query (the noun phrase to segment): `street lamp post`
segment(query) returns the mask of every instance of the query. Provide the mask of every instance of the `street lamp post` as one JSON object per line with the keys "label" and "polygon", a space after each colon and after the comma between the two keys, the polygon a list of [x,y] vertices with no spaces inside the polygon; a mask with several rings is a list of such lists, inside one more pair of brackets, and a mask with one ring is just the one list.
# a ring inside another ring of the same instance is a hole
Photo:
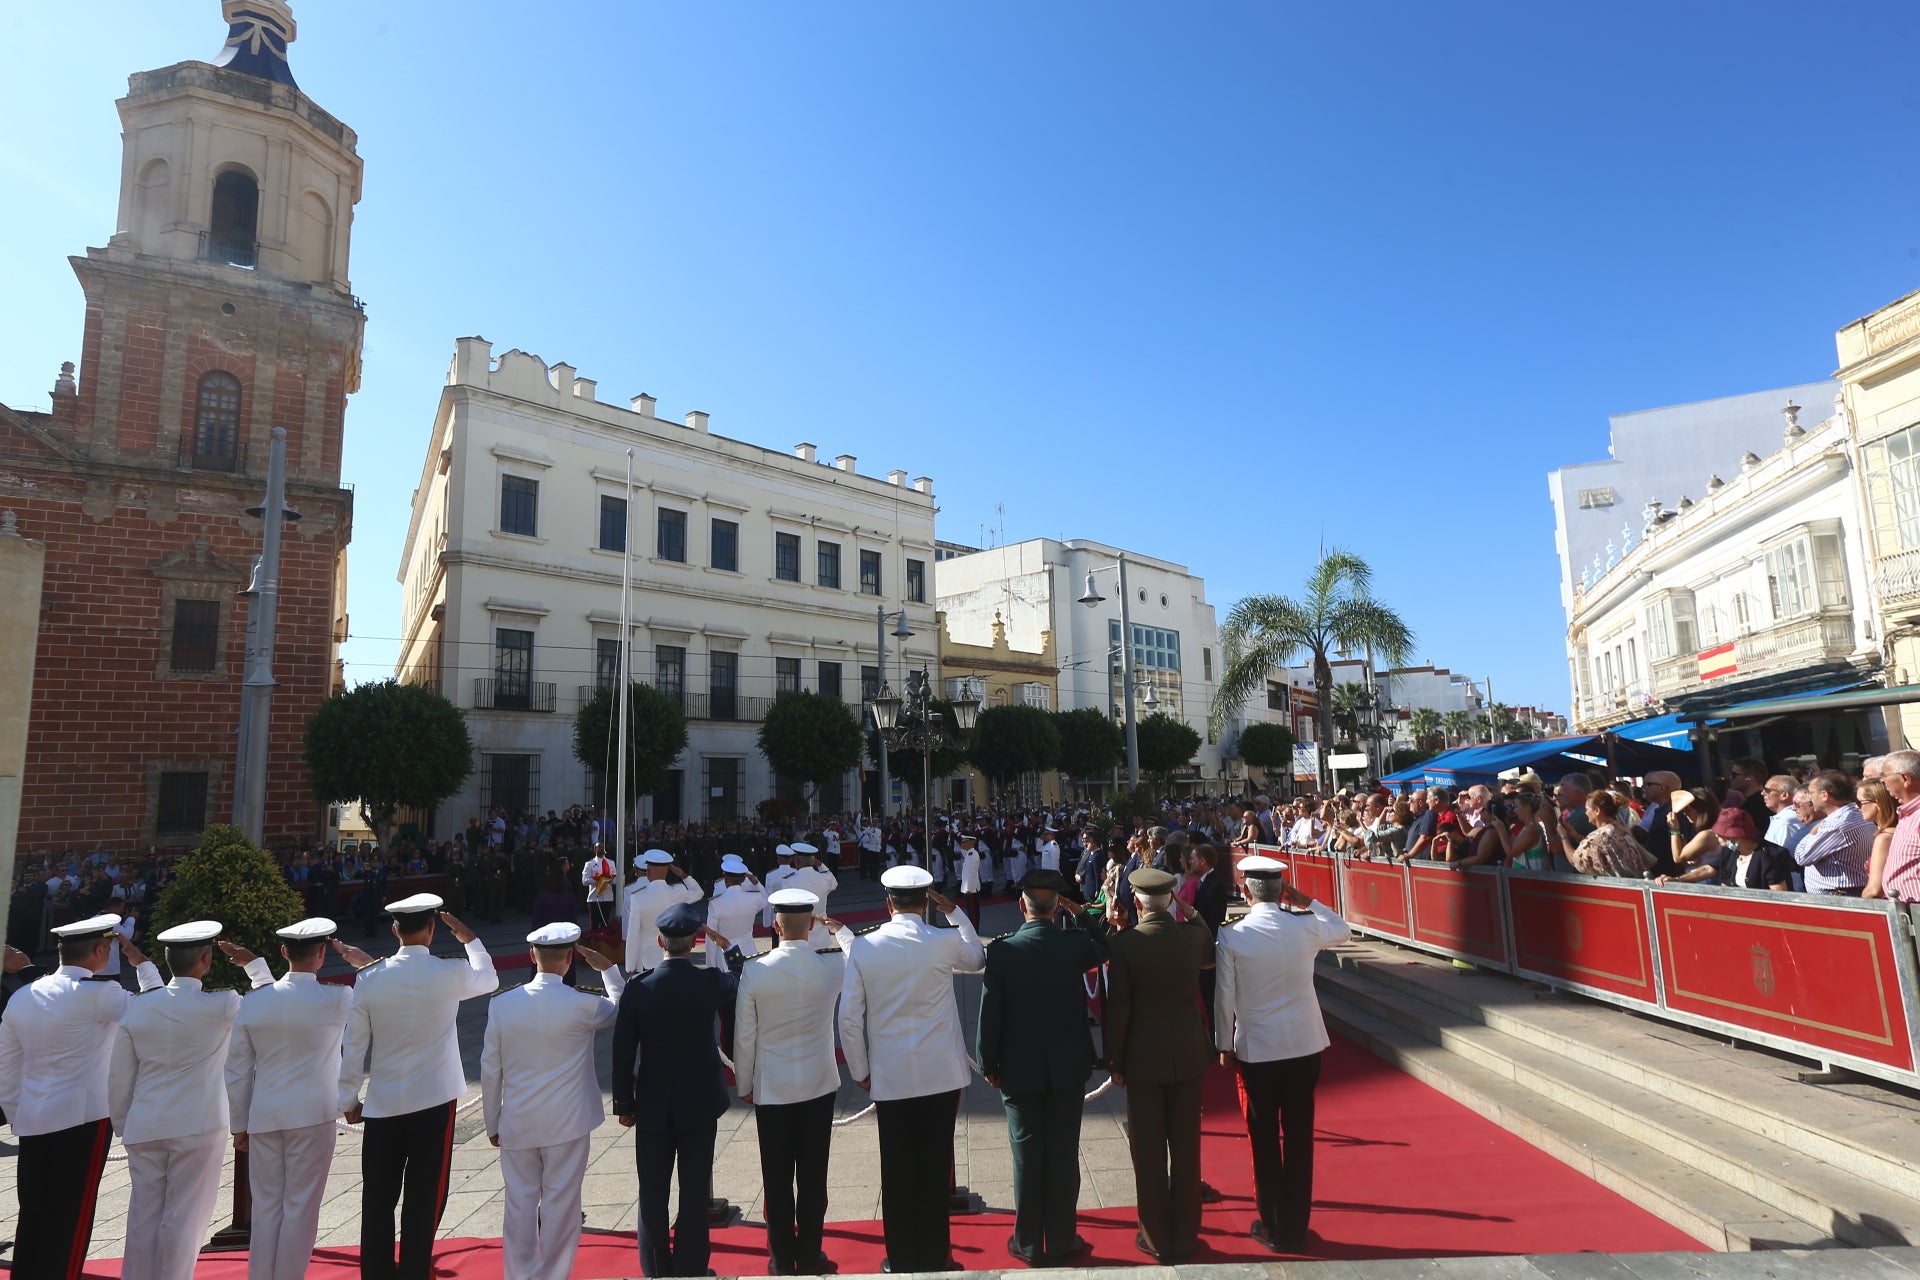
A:
{"label": "street lamp post", "polygon": [[[931,789],[930,764],[932,751],[955,742],[933,704],[932,682],[925,667],[907,676],[903,697],[895,695],[886,685],[872,703],[873,718],[882,741],[882,750],[917,750],[922,756],[923,855],[931,859]],[[973,730],[982,703],[968,688],[968,695],[951,703],[962,743]]]}
{"label": "street lamp post", "polygon": [[[888,610],[884,604],[876,606],[877,674],[881,691],[886,688],[885,673],[887,651],[886,640],[887,636],[886,621]],[[879,813],[883,826],[887,815],[891,783],[886,747],[883,741],[879,755]],[[905,609],[900,609],[893,636],[900,641],[901,660],[903,671],[905,664],[905,641],[914,635],[907,626]]]}
{"label": "street lamp post", "polygon": [[[1120,643],[1126,751],[1129,786],[1136,789],[1139,784],[1139,758],[1136,711],[1134,705],[1135,676],[1126,558],[1121,554],[1114,565],[1086,571],[1085,593],[1076,602],[1093,607],[1105,602],[1095,586],[1095,573],[1116,570],[1120,597],[1122,634]],[[1150,708],[1158,703],[1149,684]]]}

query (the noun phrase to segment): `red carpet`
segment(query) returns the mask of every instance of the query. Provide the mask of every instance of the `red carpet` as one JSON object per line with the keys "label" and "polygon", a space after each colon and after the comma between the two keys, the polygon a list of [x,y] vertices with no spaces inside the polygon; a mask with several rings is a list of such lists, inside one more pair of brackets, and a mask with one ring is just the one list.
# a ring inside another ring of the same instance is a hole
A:
{"label": "red carpet", "polygon": [[[1313,1256],[1350,1260],[1457,1255],[1605,1252],[1702,1251],[1701,1244],[1451,1100],[1343,1041],[1336,1040],[1327,1060],[1319,1092]],[[1268,1260],[1246,1234],[1253,1217],[1250,1168],[1231,1073],[1216,1069],[1210,1078],[1203,1141],[1203,1175],[1225,1198],[1205,1210],[1199,1262]],[[1012,1215],[999,1213],[954,1218],[955,1257],[968,1270],[1017,1267],[1004,1253]],[[1129,1209],[1082,1210],[1081,1231],[1095,1247],[1087,1265],[1150,1265],[1133,1247],[1135,1225]],[[844,1274],[877,1272],[884,1250],[878,1221],[827,1223],[826,1252]],[[584,1280],[638,1275],[632,1235],[590,1234],[584,1238],[574,1274]],[[722,1275],[765,1275],[764,1232],[753,1225],[716,1232],[712,1267]],[[442,1272],[465,1280],[497,1280],[501,1273],[497,1241],[443,1240],[436,1256]],[[358,1275],[355,1249],[322,1250],[308,1274],[314,1280],[351,1280]],[[244,1254],[206,1255],[195,1272],[197,1280],[243,1280]],[[119,1277],[119,1262],[96,1262],[83,1273],[90,1277]]]}

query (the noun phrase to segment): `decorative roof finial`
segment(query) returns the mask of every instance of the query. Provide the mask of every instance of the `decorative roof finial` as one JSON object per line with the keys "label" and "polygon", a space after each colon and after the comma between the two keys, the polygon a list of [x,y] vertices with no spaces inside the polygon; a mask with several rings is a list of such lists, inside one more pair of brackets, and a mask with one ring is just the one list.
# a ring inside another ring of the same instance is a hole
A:
{"label": "decorative roof finial", "polygon": [[1781,411],[1787,425],[1783,434],[1785,439],[1789,441],[1805,435],[1805,430],[1798,424],[1798,416],[1801,408],[1790,398]]}
{"label": "decorative roof finial", "polygon": [[288,63],[288,46],[296,38],[297,28],[287,0],[222,0],[223,15],[229,26],[228,38],[213,65],[266,80],[297,87]]}

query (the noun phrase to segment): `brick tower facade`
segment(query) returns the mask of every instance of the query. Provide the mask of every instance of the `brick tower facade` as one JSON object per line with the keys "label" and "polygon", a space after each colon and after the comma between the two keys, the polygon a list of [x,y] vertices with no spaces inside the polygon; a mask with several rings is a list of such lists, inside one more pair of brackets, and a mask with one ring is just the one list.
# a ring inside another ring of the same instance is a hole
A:
{"label": "brick tower facade", "polygon": [[353,505],[339,478],[346,397],[358,388],[364,314],[347,281],[350,227],[362,180],[355,135],[295,86],[285,57],[295,26],[282,0],[226,0],[230,36],[215,63],[189,62],[135,75],[118,107],[125,141],[116,230],[106,245],[71,259],[86,300],[79,373],[63,365],[49,414],[0,408],[0,507],[17,512],[20,530],[48,547],[18,845],[24,857],[46,849],[139,849],[190,844],[205,823],[230,821],[245,640],[246,589],[262,538],[259,519],[272,426],[288,429],[287,503],[301,518],[284,529],[265,831],[269,845],[311,840],[324,820],[299,757],[304,720],[339,681],[337,650],[345,634],[345,565]]}

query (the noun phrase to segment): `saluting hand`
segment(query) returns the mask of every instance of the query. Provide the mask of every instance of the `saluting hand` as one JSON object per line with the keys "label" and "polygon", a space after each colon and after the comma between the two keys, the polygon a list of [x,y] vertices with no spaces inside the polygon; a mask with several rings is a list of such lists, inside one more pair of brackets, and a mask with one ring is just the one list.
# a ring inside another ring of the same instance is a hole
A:
{"label": "saluting hand", "polygon": [[928,900],[932,906],[943,914],[950,914],[954,909],[954,903],[937,890],[930,887],[927,891]]}
{"label": "saluting hand", "polygon": [[707,939],[720,948],[723,952],[731,949],[732,945],[728,939],[714,930],[710,927],[704,927],[704,932]]}
{"label": "saluting hand", "polygon": [[613,961],[596,949],[577,942],[574,949],[588,964],[598,972],[603,973],[613,967]]}
{"label": "saluting hand", "polygon": [[136,967],[147,963],[147,957],[131,940],[123,938],[121,942],[121,950],[124,958]]}
{"label": "saluting hand", "polygon": [[229,960],[243,968],[259,958],[255,953],[231,941],[221,939],[216,943],[220,950]]}
{"label": "saluting hand", "polygon": [[457,918],[448,912],[443,911],[438,913],[439,917],[453,935],[463,946],[474,941],[476,937],[473,931]]}
{"label": "saluting hand", "polygon": [[374,958],[368,953],[336,936],[331,941],[333,949],[342,959],[355,968],[362,968],[374,962]]}

